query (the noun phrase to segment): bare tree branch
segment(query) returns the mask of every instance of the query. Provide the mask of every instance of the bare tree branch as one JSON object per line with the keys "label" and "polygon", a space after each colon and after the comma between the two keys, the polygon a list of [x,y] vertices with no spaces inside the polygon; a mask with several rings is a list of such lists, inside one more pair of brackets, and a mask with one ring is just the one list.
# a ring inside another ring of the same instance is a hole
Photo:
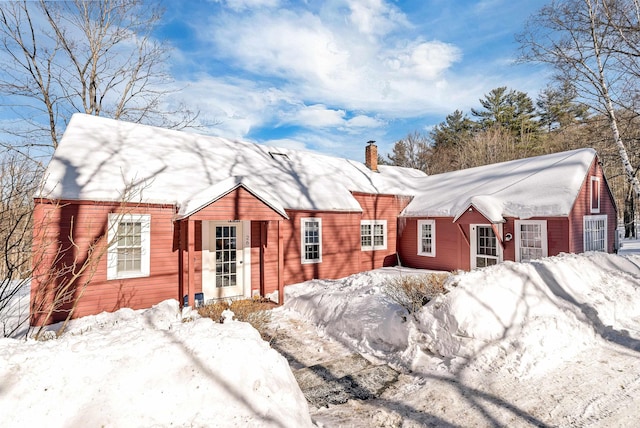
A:
{"label": "bare tree branch", "polygon": [[172,81],[166,66],[168,47],[152,37],[152,32],[162,15],[160,8],[150,2],[139,0],[107,0],[101,1],[79,0],[55,2],[40,0],[36,2],[0,2],[0,60],[4,64],[0,74],[0,104],[10,109],[18,120],[14,122],[15,128],[6,130],[25,139],[19,144],[30,145],[37,138],[55,149],[70,116],[77,112],[169,127],[185,127],[193,124],[198,115],[181,106],[172,111],[164,110],[161,100],[178,89],[171,87]]}

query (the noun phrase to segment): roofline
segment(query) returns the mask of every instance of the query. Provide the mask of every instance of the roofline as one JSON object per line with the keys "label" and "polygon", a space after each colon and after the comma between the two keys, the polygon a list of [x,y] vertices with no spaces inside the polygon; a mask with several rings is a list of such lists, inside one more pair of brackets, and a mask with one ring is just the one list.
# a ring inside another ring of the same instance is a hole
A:
{"label": "roofline", "polygon": [[473,208],[483,216],[489,223],[494,224],[502,224],[506,223],[506,221],[503,215],[501,213],[501,221],[493,222],[489,217],[482,209],[478,208],[475,204],[471,203],[470,203],[454,217],[453,218],[452,223],[456,223],[458,219],[464,215],[469,209]]}
{"label": "roofline", "polygon": [[281,209],[275,206],[266,200],[255,192],[249,187],[245,183],[239,182],[230,188],[225,192],[213,198],[207,202],[203,204],[197,208],[192,210],[188,213],[183,214],[179,214],[176,218],[176,220],[182,220],[191,216],[214,203],[241,187],[247,191],[253,196],[259,200],[285,219],[289,220],[289,216],[287,215],[284,206],[281,211]]}

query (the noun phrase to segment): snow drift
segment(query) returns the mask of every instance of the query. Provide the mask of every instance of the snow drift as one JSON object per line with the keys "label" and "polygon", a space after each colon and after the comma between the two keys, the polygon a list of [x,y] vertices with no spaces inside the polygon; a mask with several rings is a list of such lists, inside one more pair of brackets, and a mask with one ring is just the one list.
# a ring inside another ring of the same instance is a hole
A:
{"label": "snow drift", "polygon": [[184,323],[176,300],[169,300],[143,311],[122,309],[114,313],[104,313],[75,320],[61,337],[45,341],[0,339],[0,413],[5,426],[311,426],[306,402],[285,359],[260,338],[260,334],[247,323],[235,322],[219,324],[200,317]]}
{"label": "snow drift", "polygon": [[450,293],[434,299],[418,313],[417,322],[409,318],[404,324],[401,317],[403,310],[384,295],[384,285],[389,275],[406,275],[420,272],[402,268],[386,268],[355,275],[333,285],[328,281],[312,281],[288,288],[285,307],[301,313],[328,333],[369,355],[382,358],[393,364],[418,372],[427,360],[432,366],[434,356],[440,359],[443,369],[454,371],[463,366],[479,371],[506,371],[519,378],[527,378],[545,373],[601,340],[640,350],[637,315],[640,311],[640,258],[636,256],[625,257],[601,253],[589,253],[582,255],[565,254],[529,263],[507,262],[487,268],[453,275],[449,282]]}

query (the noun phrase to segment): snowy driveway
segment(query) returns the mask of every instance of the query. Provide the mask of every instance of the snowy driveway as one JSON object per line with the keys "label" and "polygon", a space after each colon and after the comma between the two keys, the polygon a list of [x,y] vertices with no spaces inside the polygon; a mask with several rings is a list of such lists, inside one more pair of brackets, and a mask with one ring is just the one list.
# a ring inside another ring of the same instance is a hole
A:
{"label": "snowy driveway", "polygon": [[[413,427],[435,426],[466,427],[504,426],[513,427],[588,427],[637,426],[640,414],[640,258],[591,253],[586,255],[564,255],[529,264],[505,263],[491,268],[456,275],[457,287],[450,293],[424,307],[416,321],[403,322],[382,291],[385,280],[393,273],[389,270],[377,270],[334,281],[316,280],[289,287],[285,305],[273,311],[272,325],[275,336],[272,346],[286,357],[310,405],[310,413],[315,425],[329,427]],[[395,373],[378,393],[363,398],[352,393],[352,399],[334,384],[346,376],[353,377],[362,370],[363,360],[375,367],[392,368]],[[332,372],[328,382],[316,391],[315,381],[306,383],[309,366]]]}

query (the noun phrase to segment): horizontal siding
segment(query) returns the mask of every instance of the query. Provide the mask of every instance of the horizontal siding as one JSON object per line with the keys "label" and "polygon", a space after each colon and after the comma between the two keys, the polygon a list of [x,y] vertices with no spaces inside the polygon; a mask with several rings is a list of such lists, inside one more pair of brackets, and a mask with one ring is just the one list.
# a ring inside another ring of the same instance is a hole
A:
{"label": "horizontal siding", "polygon": [[[470,224],[488,224],[485,218],[478,213],[469,212],[459,218],[466,223],[454,223],[451,217],[436,218],[436,257],[418,255],[417,221],[423,218],[412,218],[406,219],[402,222],[399,252],[402,263],[409,267],[450,271],[460,269],[469,270],[471,265],[470,230]],[[548,247],[549,255],[554,255],[568,251],[568,218],[559,218],[535,217],[530,220],[547,220]],[[506,222],[502,224],[503,252],[503,260],[515,261],[516,240],[515,235],[515,218],[507,218]],[[507,233],[511,234],[513,239],[509,241],[503,240]]]}
{"label": "horizontal siding", "polygon": [[240,187],[194,214],[190,218],[194,220],[275,220],[274,221],[282,219],[282,216],[245,189]]}
{"label": "horizontal siding", "polygon": [[[569,220],[566,218],[546,218],[547,222],[548,251],[548,255],[551,256],[557,255],[561,253],[570,251],[569,238]],[[540,218],[534,218],[535,220]]]}
{"label": "horizontal siding", "polygon": [[[360,270],[364,271],[397,264],[397,245],[398,237],[397,233],[398,217],[401,211],[407,206],[411,199],[407,197],[398,197],[391,195],[378,195],[359,193],[352,193],[363,210],[361,220],[386,220],[387,226],[387,246],[386,250],[360,251]],[[359,229],[356,235],[360,235]]]}
{"label": "horizontal siding", "polygon": [[[284,284],[296,283],[315,278],[340,278],[360,271],[361,256],[359,235],[361,214],[355,213],[315,212],[305,211],[287,211],[290,221],[280,221],[280,231],[283,241],[283,253],[284,265],[283,280]],[[304,217],[315,217],[322,218],[322,263],[301,264],[301,252],[300,219]],[[264,248],[264,280],[266,293],[277,291],[278,281],[278,222],[269,222],[267,226],[267,242]]]}
{"label": "horizontal siding", "polygon": [[[69,302],[81,295],[74,313],[74,317],[114,310],[124,307],[141,308],[148,307],[163,300],[178,297],[178,254],[175,248],[173,218],[175,211],[173,206],[151,205],[134,205],[122,207],[118,204],[84,202],[57,204],[37,200],[34,212],[34,271],[32,291],[32,322],[38,323],[43,321],[43,315],[49,311],[54,292],[71,279],[71,274],[52,276],[55,272],[61,272],[73,265],[80,266],[86,263],[87,268],[74,283],[76,287],[68,297]],[[150,252],[150,273],[149,277],[107,281],[106,239],[104,235],[108,227],[108,213],[123,212],[127,214],[149,214],[151,219]],[[55,322],[66,318],[71,302],[61,308],[49,322]],[[91,256],[87,253],[93,244],[95,249]]]}
{"label": "horizontal siding", "polygon": [[[470,250],[457,224],[452,223],[452,218],[429,218],[435,221],[436,238],[435,257],[418,255],[418,236],[417,221],[423,218],[403,218],[400,224],[399,252],[401,263],[405,266],[417,268],[450,271],[458,269],[468,270],[470,266]],[[464,225],[463,229],[468,236],[469,225]]]}
{"label": "horizontal siding", "polygon": [[[608,220],[607,230],[608,232],[607,240],[608,252],[614,252],[616,227],[617,227],[617,212],[614,200],[606,181],[601,167],[596,158],[592,164],[589,171],[584,181],[569,217],[569,230],[570,252],[578,253],[583,252],[584,247],[583,236],[583,217],[586,215],[608,215]],[[590,176],[595,176],[600,178],[600,213],[591,213],[590,198]]]}

